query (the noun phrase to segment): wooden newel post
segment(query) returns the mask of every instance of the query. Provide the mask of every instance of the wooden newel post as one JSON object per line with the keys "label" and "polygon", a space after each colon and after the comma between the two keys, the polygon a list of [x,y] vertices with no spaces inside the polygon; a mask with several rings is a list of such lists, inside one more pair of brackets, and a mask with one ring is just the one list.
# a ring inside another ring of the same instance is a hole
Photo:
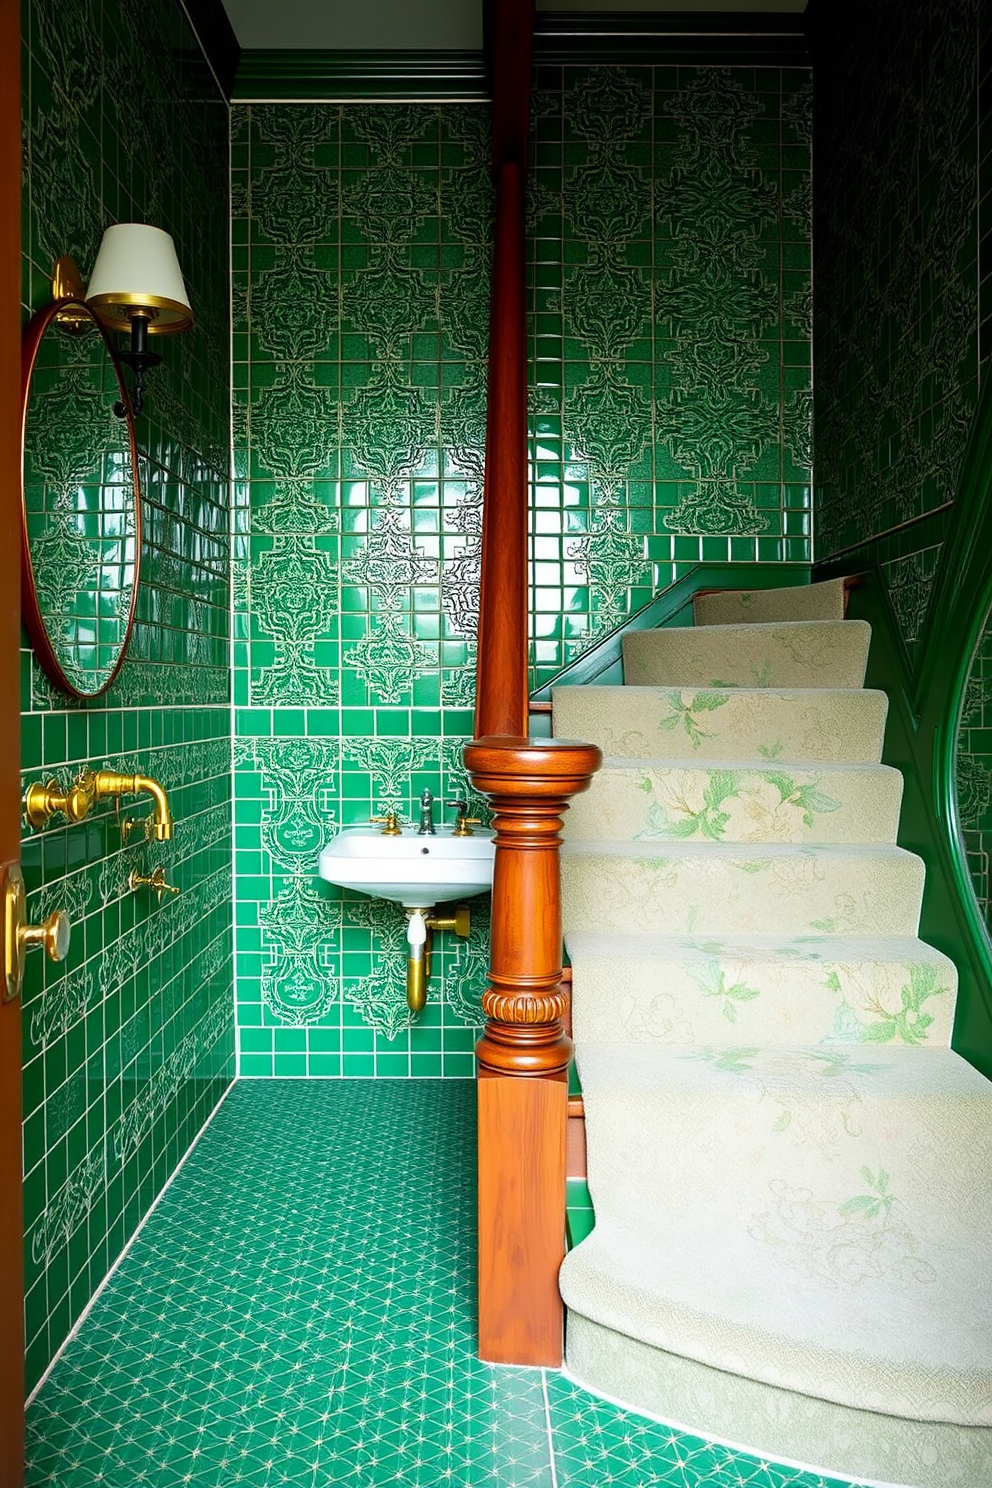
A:
{"label": "wooden newel post", "polygon": [[468,744],[463,757],[474,786],[494,807],[495,848],[490,984],[482,1000],[488,1024],[477,1046],[478,1070],[479,1353],[489,1362],[553,1366],[562,1363],[563,1310],[556,1277],[564,1254],[567,1098],[567,1072],[573,1046],[563,1027],[561,904],[558,852],[563,815],[572,796],[586,789],[602,760],[599,748],[574,741],[489,736]]}

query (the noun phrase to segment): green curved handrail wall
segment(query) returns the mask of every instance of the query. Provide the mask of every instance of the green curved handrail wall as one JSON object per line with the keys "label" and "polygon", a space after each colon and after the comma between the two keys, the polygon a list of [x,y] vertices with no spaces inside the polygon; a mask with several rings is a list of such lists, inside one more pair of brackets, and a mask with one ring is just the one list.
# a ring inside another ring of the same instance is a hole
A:
{"label": "green curved handrail wall", "polygon": [[[906,784],[898,843],[922,856],[928,869],[919,934],[954,959],[960,976],[953,1042],[954,1049],[992,1079],[992,944],[969,871],[961,830],[956,785],[956,748],[964,698],[974,658],[992,602],[992,376],[982,388],[930,599],[917,667],[913,670],[878,566],[868,567],[850,598],[849,615],[868,620],[874,629],[866,684],[884,689],[891,699],[884,760],[902,770]],[[818,564],[813,576],[820,579],[848,571],[842,561]]]}

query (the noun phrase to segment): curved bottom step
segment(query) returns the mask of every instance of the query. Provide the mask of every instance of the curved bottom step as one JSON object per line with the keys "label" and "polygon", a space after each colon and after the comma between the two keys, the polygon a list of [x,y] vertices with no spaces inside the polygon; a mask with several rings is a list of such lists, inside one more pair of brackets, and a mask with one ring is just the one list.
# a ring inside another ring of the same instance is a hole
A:
{"label": "curved bottom step", "polygon": [[992,1478],[992,1428],[909,1420],[839,1405],[734,1375],[656,1348],[601,1325],[570,1309],[567,1316],[566,1369],[578,1384],[684,1430],[823,1473],[902,1488],[988,1488]]}

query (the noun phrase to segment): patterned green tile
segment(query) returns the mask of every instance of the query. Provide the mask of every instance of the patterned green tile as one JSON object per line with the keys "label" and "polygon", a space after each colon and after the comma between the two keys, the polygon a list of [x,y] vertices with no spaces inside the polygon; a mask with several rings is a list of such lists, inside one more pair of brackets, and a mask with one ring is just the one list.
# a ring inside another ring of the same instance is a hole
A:
{"label": "patterned green tile", "polygon": [[[202,65],[182,10],[162,0],[146,6],[85,0],[66,16],[52,0],[32,0],[23,7],[25,115],[24,318],[47,300],[53,257],[71,251],[87,275],[103,222],[153,220],[173,232],[197,317],[196,328],[164,350],[137,430],[143,480],[144,564],[133,642],[123,670],[108,694],[84,706],[72,705],[44,676],[24,643],[22,753],[25,783],[52,773],[67,781],[86,765],[150,772],[167,785],[177,823],[172,843],[123,849],[113,808],[94,812],[85,825],[26,832],[22,853],[32,914],[67,907],[74,925],[69,958],[60,967],[31,959],[24,995],[26,1226],[28,1381],[33,1386],[234,1073],[231,1019],[229,630],[227,509],[226,110]],[[161,864],[184,892],[161,906],[128,890],[128,873]],[[132,85],[135,68],[146,78],[139,101]]]}
{"label": "patterned green tile", "polygon": [[[248,395],[235,406],[236,467],[250,470],[250,543],[235,559],[235,659],[234,698],[256,710],[237,723],[236,768],[257,782],[250,796],[238,791],[238,827],[258,822],[254,801],[263,799],[260,842],[239,841],[237,899],[256,903],[263,961],[239,986],[239,1023],[257,1028],[259,1015],[288,1026],[344,1026],[354,1011],[373,1036],[344,1073],[407,1070],[465,1073],[485,975],[484,925],[466,948],[444,948],[431,992],[441,1010],[441,1044],[405,1013],[401,924],[387,907],[312,886],[315,853],[333,829],[392,805],[409,818],[420,790],[464,794],[458,744],[471,732],[485,407],[490,199],[486,110],[472,106],[235,107],[235,317],[250,364],[234,371]],[[679,232],[685,254],[712,252],[715,229],[732,238],[743,285],[763,221],[754,204],[777,191],[778,155],[766,181],[744,126],[806,88],[801,73],[757,96],[755,74],[659,73],[646,69],[556,69],[544,71],[534,126],[543,141],[532,206],[546,234],[533,246],[542,299],[533,329],[537,465],[540,552],[533,606],[535,674],[552,672],[672,577],[673,517],[704,490],[677,461],[670,501],[652,491],[652,452],[665,448],[652,423],[652,400],[671,351],[721,307],[722,385],[733,346],[763,331],[746,305],[733,325],[721,285],[697,311],[685,307],[667,346],[652,323],[654,234]],[[705,147],[720,178],[705,203],[651,216],[652,196]],[[764,511],[749,486],[742,500],[761,517],[755,531],[783,531],[777,379]],[[699,558],[701,532],[719,530],[722,557],[734,525],[713,517],[691,526],[688,559]],[[714,96],[724,98],[724,128],[701,143],[701,122]],[[732,230],[713,194],[740,177]],[[722,479],[755,460],[742,446],[717,458]],[[665,143],[651,154],[657,120],[674,122]],[[713,462],[703,476],[707,501],[719,484]],[[789,529],[801,553],[809,535],[798,519]],[[797,269],[790,287],[800,295],[809,280]],[[742,382],[741,407],[759,396]],[[801,248],[805,229],[786,217]]]}
{"label": "patterned green tile", "polygon": [[342,1082],[265,1081],[237,1084],[28,1410],[28,1488],[128,1488],[188,1482],[200,1487],[336,1484],[522,1488],[610,1488],[696,1488],[735,1484],[758,1488],[837,1488],[836,1481],[778,1465],[665,1427],[598,1399],[551,1371],[487,1366],[475,1358],[475,1090],[469,1082],[353,1079]]}
{"label": "patterned green tile", "polygon": [[251,1082],[237,1085],[29,1410],[28,1484],[78,1488],[98,1481],[115,1488],[189,1481],[202,1488],[285,1483],[501,1484],[549,1488],[553,1484],[541,1371],[490,1368],[475,1359],[474,1282],[474,1088],[469,1082]]}
{"label": "patterned green tile", "polygon": [[[858,18],[860,46],[831,58],[823,79],[830,106],[818,119],[817,302],[818,556],[871,539],[890,526],[919,516],[952,497],[973,410],[979,311],[977,131],[979,61],[977,0],[954,0],[940,25],[919,5],[919,25],[891,27],[894,8],[887,3]],[[938,113],[942,122],[939,140],[926,122]],[[885,58],[880,87],[877,59]]]}
{"label": "patterned green tile", "polygon": [[[988,255],[987,164],[979,148],[984,106],[978,85],[989,69],[988,22],[977,0],[952,0],[938,23],[923,4],[913,7],[913,24],[891,2],[857,12],[858,48],[831,50],[821,71],[822,97],[831,100],[816,121],[817,186],[817,558],[844,551],[852,572],[867,560],[881,567],[912,667],[922,650],[929,596],[948,519],[939,508],[953,498],[972,421],[979,363],[986,367],[989,352],[988,277],[981,281],[979,263]],[[976,656],[959,742],[957,767],[962,823],[977,897],[989,914],[988,779],[992,758],[981,724],[986,641]],[[940,117],[939,139],[929,124]]]}

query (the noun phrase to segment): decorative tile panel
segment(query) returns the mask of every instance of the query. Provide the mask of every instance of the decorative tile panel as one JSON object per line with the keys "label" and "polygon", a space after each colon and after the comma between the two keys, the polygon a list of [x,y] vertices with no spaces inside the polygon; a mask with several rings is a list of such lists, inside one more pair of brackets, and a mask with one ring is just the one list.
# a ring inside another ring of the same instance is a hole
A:
{"label": "decorative tile panel", "polygon": [[937,14],[924,5],[885,0],[869,8],[846,3],[830,23],[852,42],[826,49],[817,77],[824,103],[816,123],[817,187],[817,559],[871,540],[894,526],[926,514],[953,498],[976,399],[978,373],[979,239],[977,160],[978,0],[953,0]]}
{"label": "decorative tile panel", "polygon": [[[439,935],[426,1013],[414,1023],[405,1009],[403,915],[385,904],[331,889],[315,878],[318,850],[337,828],[393,808],[410,820],[425,786],[439,799],[467,793],[459,752],[472,727],[485,430],[490,218],[488,112],[481,106],[252,105],[233,109],[236,514],[235,653],[239,1011],[243,1074],[468,1075],[486,969],[485,900],[477,901],[471,941]],[[809,335],[808,74],[753,70],[553,68],[538,79],[532,200],[533,663],[539,682],[699,557],[808,557]],[[703,451],[695,432],[713,424],[718,401],[723,421]],[[700,159],[709,173],[701,199],[690,188]]]}
{"label": "decorative tile panel", "polygon": [[235,627],[239,1017],[243,1074],[469,1074],[485,968],[477,930],[470,948],[449,948],[439,936],[427,1012],[415,1023],[405,1005],[405,916],[393,906],[333,890],[315,877],[317,853],[336,828],[394,808],[408,821],[425,786],[442,802],[467,790],[459,749],[471,730],[484,436],[489,267],[488,116],[482,107],[358,106],[236,107],[233,118],[236,443],[240,470]]}
{"label": "decorative tile panel", "polygon": [[539,685],[699,560],[805,560],[810,556],[810,75],[802,70],[564,66],[538,70],[530,210],[532,452],[535,560],[532,605],[532,678]]}
{"label": "decorative tile panel", "polygon": [[[28,0],[23,9],[25,155],[23,317],[48,301],[54,257],[71,252],[88,276],[104,225],[121,220],[150,221],[172,232],[196,315],[193,331],[157,343],[165,361],[149,381],[146,412],[138,421],[145,542],[135,630],[125,665],[109,692],[86,704],[74,704],[47,680],[25,642],[22,651],[22,756],[25,784],[53,775],[69,780],[86,765],[149,773],[166,785],[176,820],[173,842],[123,846],[113,807],[103,808],[82,824],[27,831],[21,852],[32,917],[65,907],[73,923],[69,957],[58,966],[32,955],[24,989],[24,1132],[28,1385],[33,1386],[184,1153],[233,1073],[230,818],[228,394],[226,113],[180,8],[166,0],[84,0],[68,10],[50,0]],[[161,865],[183,893],[158,905],[151,893],[132,894],[128,875]],[[148,805],[134,800],[129,813],[143,816]]]}
{"label": "decorative tile panel", "polygon": [[[910,660],[915,667],[925,630],[927,607],[976,405],[992,342],[984,261],[989,251],[988,150],[978,83],[988,70],[988,21],[978,0],[951,0],[938,15],[923,3],[858,6],[851,0],[830,15],[833,39],[817,62],[818,95],[825,101],[816,121],[817,195],[817,559],[843,553],[853,573],[867,560],[880,565]],[[977,653],[958,749],[959,805],[976,892],[987,915],[989,889],[986,778],[991,765],[980,698],[987,643]]]}

